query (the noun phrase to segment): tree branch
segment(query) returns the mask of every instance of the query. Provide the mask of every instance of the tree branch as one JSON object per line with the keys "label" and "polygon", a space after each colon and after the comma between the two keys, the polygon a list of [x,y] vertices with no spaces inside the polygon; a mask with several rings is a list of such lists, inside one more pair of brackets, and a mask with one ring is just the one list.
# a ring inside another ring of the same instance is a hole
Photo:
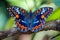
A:
{"label": "tree branch", "polygon": [[[53,30],[60,31],[60,20],[53,20],[55,21],[50,21],[45,23],[43,30]],[[0,40],[1,40],[10,36],[13,36],[19,33],[20,34],[22,34],[21,32],[16,29],[18,28],[12,28],[12,29],[5,31],[0,31]],[[31,32],[26,32],[29,33],[33,33]],[[26,34],[26,33],[22,33],[24,34]]]}

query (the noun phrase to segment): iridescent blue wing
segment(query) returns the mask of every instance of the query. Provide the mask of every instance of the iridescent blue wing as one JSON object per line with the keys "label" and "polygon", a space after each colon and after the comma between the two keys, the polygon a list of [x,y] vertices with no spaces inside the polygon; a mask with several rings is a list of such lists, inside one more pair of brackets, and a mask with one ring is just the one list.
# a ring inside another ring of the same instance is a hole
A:
{"label": "iridescent blue wing", "polygon": [[34,14],[35,12],[36,16],[34,19],[33,19],[30,27],[32,32],[36,32],[42,30],[43,26],[45,22],[45,19],[50,15],[53,10],[53,8],[49,7],[44,7],[40,9],[33,13]]}
{"label": "iridescent blue wing", "polygon": [[27,29],[28,25],[28,23],[26,17],[27,13],[28,14],[24,9],[17,7],[9,7],[8,10],[13,17],[15,17],[15,21],[17,25],[17,29],[22,32],[24,32],[28,31],[28,27]]}

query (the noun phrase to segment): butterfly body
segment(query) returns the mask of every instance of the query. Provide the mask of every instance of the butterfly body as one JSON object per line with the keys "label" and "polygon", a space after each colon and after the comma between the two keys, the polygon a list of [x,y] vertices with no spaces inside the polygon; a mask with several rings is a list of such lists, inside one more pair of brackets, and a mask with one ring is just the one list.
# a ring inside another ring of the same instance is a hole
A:
{"label": "butterfly body", "polygon": [[15,19],[17,26],[17,30],[20,30],[22,32],[26,32],[30,30],[32,32],[36,32],[42,30],[43,26],[45,22],[45,18],[49,17],[47,16],[50,15],[50,13],[54,10],[50,7],[44,7],[35,11],[36,12],[29,11],[31,12],[28,12],[20,8],[16,7],[11,7],[9,8],[8,9],[10,13],[11,11],[11,16],[12,14],[15,18]]}

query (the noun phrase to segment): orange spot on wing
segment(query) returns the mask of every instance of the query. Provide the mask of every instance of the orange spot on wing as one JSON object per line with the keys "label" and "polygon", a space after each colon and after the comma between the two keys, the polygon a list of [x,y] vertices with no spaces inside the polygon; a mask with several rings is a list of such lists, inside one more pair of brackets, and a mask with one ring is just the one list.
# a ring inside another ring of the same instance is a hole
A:
{"label": "orange spot on wing", "polygon": [[23,26],[25,27],[25,30],[27,30],[27,27]]}
{"label": "orange spot on wing", "polygon": [[23,9],[22,13],[26,12],[24,11]]}
{"label": "orange spot on wing", "polygon": [[38,9],[36,12],[37,13],[39,13]]}
{"label": "orange spot on wing", "polygon": [[24,29],[25,28],[22,24],[21,28]]}
{"label": "orange spot on wing", "polygon": [[35,29],[38,30],[39,26],[36,26]]}
{"label": "orange spot on wing", "polygon": [[18,18],[19,18],[19,17],[18,13],[15,17]]}
{"label": "orange spot on wing", "polygon": [[18,21],[17,23],[18,27],[21,28],[21,23],[20,25]]}
{"label": "orange spot on wing", "polygon": [[43,16],[42,14],[41,18],[45,18],[44,14]]}
{"label": "orange spot on wing", "polygon": [[38,30],[39,26],[34,26],[36,27],[32,28],[32,31],[36,30],[34,29]]}
{"label": "orange spot on wing", "polygon": [[42,22],[39,26],[38,24],[39,28],[42,27]]}
{"label": "orange spot on wing", "polygon": [[23,13],[26,12],[22,9],[19,10]]}
{"label": "orange spot on wing", "polygon": [[23,25],[20,27],[25,30],[28,30],[26,29],[28,28]]}
{"label": "orange spot on wing", "polygon": [[19,24],[19,27],[21,27],[21,24]]}
{"label": "orange spot on wing", "polygon": [[36,10],[37,15],[41,10],[40,8],[40,10]]}

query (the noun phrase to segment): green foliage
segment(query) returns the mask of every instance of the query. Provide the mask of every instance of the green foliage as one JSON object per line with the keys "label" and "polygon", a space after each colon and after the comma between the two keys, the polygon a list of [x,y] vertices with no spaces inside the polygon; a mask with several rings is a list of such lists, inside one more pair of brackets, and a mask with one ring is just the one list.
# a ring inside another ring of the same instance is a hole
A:
{"label": "green foliage", "polygon": [[8,19],[5,26],[5,30],[9,30],[9,29],[13,28],[14,22],[14,17],[13,19],[12,17]]}
{"label": "green foliage", "polygon": [[6,12],[4,2],[0,2],[0,30],[4,30],[6,21],[7,21]]}
{"label": "green foliage", "polygon": [[53,0],[53,3],[55,3],[55,5],[60,7],[60,0]]}
{"label": "green foliage", "polygon": [[6,0],[10,5],[17,6],[23,8],[28,11],[32,10],[33,11],[37,9],[35,8],[38,8],[41,4],[42,0],[28,0],[30,1],[26,0]]}
{"label": "green foliage", "polygon": [[54,39],[59,40],[60,40],[60,36],[59,36]]}

